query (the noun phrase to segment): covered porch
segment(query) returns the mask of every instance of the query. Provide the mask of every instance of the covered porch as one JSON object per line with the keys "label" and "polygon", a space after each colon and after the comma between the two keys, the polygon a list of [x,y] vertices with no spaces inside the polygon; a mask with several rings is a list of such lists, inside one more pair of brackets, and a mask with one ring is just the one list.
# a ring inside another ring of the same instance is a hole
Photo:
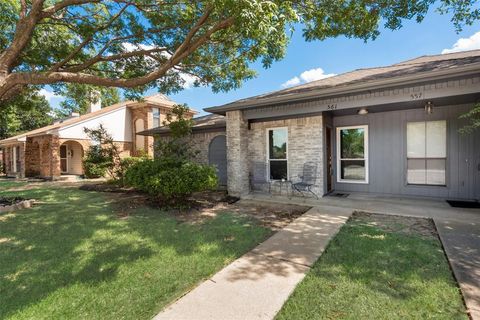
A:
{"label": "covered porch", "polygon": [[53,179],[57,179],[63,175],[74,175],[79,176],[84,174],[82,161],[86,148],[88,148],[88,142],[80,140],[61,139],[56,135],[50,134],[27,137],[25,148],[25,177],[37,177]]}

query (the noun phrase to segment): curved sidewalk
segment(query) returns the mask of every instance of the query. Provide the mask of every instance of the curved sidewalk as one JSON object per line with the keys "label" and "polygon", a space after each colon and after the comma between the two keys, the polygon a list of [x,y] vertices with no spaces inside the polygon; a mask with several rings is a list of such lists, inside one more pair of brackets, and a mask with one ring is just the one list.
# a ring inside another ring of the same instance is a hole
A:
{"label": "curved sidewalk", "polygon": [[213,319],[223,320],[238,319],[273,319],[296,286],[303,278],[313,264],[323,252],[329,242],[351,215],[352,210],[332,207],[324,207],[311,209],[251,251],[238,259],[201,284],[161,312],[153,319]]}

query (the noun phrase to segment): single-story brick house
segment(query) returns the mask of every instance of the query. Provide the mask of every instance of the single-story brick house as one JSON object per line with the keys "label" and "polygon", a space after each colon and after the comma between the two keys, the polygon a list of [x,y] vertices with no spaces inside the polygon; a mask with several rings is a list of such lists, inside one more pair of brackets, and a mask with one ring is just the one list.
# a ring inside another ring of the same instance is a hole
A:
{"label": "single-story brick house", "polygon": [[[176,103],[170,100],[164,95],[158,94],[146,98],[141,101],[126,101],[102,109],[99,103],[91,106],[89,112],[83,116],[74,115],[70,118],[55,122],[51,125],[28,132],[0,141],[0,148],[3,152],[2,162],[8,176],[19,177],[38,177],[56,179],[63,175],[83,175],[82,159],[91,144],[91,139],[84,133],[84,128],[97,128],[101,123],[112,136],[122,152],[122,156],[133,156],[141,152],[153,153],[153,138],[137,134],[147,129],[159,126]],[[190,116],[196,114],[192,110]]]}
{"label": "single-story brick house", "polygon": [[462,199],[480,199],[480,131],[467,135],[460,134],[459,130],[466,122],[458,117],[471,109],[480,100],[480,50],[441,55],[425,56],[383,67],[361,69],[290,88],[241,100],[221,106],[207,108],[205,111],[226,117],[226,138],[228,189],[231,194],[241,196],[250,192],[250,180],[254,164],[263,163],[266,167],[266,178],[272,180],[285,179],[296,181],[302,173],[305,163],[313,163],[317,166],[315,194],[324,195],[334,191],[341,193],[360,192],[364,193]]}

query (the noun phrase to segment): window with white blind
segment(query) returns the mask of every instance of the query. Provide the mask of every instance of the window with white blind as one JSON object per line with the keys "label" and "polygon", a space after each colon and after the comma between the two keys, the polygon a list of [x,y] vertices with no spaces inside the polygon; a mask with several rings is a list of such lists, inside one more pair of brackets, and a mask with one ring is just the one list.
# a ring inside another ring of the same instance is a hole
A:
{"label": "window with white blind", "polygon": [[407,183],[414,185],[446,185],[447,136],[447,124],[445,120],[433,121],[411,122],[407,123]]}

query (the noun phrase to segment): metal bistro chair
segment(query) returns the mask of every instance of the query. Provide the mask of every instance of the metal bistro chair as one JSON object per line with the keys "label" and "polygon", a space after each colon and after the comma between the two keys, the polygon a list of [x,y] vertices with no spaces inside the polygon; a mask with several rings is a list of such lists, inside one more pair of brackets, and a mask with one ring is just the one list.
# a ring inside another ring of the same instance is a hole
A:
{"label": "metal bistro chair", "polygon": [[252,171],[250,175],[250,186],[252,191],[259,190],[263,191],[263,190],[260,186],[260,190],[255,188],[260,185],[261,186],[268,185],[268,191],[270,194],[271,190],[271,184],[269,179],[267,179],[267,170],[266,163],[262,162],[254,162],[253,165]]}
{"label": "metal bistro chair", "polygon": [[316,182],[317,176],[317,164],[310,162],[306,162],[303,167],[303,174],[304,175],[300,176],[301,180],[300,182],[294,183],[292,185],[293,190],[299,192],[303,197],[305,192],[313,194],[318,200],[320,198],[312,191],[312,187],[314,187]]}

